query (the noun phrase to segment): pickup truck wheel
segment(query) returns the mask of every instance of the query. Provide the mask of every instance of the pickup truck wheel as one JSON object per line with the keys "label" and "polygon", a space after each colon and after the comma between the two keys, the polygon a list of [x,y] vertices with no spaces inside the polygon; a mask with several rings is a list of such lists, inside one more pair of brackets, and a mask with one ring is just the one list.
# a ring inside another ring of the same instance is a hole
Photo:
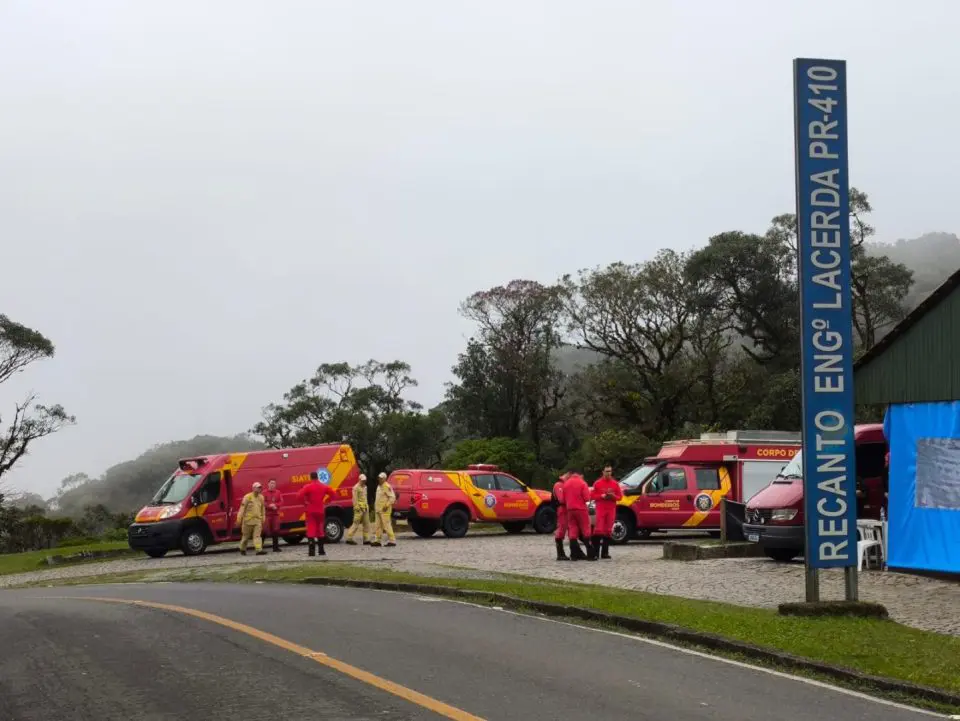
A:
{"label": "pickup truck wheel", "polygon": [[324,528],[325,536],[325,542],[333,544],[339,543],[344,534],[344,525],[340,518],[336,516],[326,516]]}
{"label": "pickup truck wheel", "polygon": [[408,519],[408,524],[413,532],[418,536],[424,538],[432,537],[439,529],[439,523],[433,520],[417,519]]}
{"label": "pickup truck wheel", "polygon": [[153,549],[146,549],[145,553],[151,558],[163,558],[167,553],[167,549],[160,549],[157,548]]}
{"label": "pickup truck wheel", "polygon": [[461,538],[466,535],[469,527],[469,516],[463,509],[455,508],[446,512],[443,517],[442,528],[444,535],[449,538]]}
{"label": "pickup truck wheel", "polygon": [[617,513],[613,526],[611,535],[611,539],[615,544],[622,545],[628,543],[636,534],[636,523],[635,518],[632,512],[626,509],[620,509]]}
{"label": "pickup truck wheel", "polygon": [[202,554],[205,550],[207,546],[207,540],[205,534],[201,528],[197,527],[185,529],[181,537],[181,548],[185,556],[194,556]]}
{"label": "pickup truck wheel", "polygon": [[522,533],[526,526],[526,522],[522,521],[514,521],[510,522],[504,522],[502,525],[505,530],[510,534],[517,534]]}
{"label": "pickup truck wheel", "polygon": [[304,539],[304,535],[290,535],[288,536],[283,536],[282,538],[285,543],[291,545],[296,545],[301,543]]}
{"label": "pickup truck wheel", "polygon": [[536,533],[541,534],[551,534],[555,532],[557,527],[557,514],[556,509],[551,505],[544,503],[538,508],[533,520],[533,527]]}
{"label": "pickup truck wheel", "polygon": [[765,555],[777,562],[787,562],[791,561],[801,554],[800,552],[792,549],[781,549],[769,548],[764,550]]}

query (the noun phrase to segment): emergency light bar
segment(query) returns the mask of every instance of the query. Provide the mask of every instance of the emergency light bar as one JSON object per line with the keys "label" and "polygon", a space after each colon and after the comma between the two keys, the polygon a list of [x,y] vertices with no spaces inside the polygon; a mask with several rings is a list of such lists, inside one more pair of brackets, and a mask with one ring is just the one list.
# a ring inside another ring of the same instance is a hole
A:
{"label": "emergency light bar", "polygon": [[494,464],[471,464],[467,466],[467,470],[488,471],[498,471],[499,467]]}
{"label": "emergency light bar", "polygon": [[209,459],[205,458],[193,458],[191,459],[182,459],[178,461],[178,465],[181,471],[194,471],[205,465]]}

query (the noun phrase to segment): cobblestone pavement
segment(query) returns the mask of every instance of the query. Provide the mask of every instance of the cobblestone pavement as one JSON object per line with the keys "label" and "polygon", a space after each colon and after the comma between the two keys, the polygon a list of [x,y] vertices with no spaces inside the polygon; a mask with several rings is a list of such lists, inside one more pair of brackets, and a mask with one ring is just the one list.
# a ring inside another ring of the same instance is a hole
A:
{"label": "cobblestone pavement", "polygon": [[[684,597],[771,608],[782,602],[804,599],[804,568],[802,562],[781,564],[765,559],[737,559],[689,562],[663,561],[661,543],[650,541],[612,548],[613,560],[596,563],[556,563],[552,538],[534,535],[475,535],[453,541],[442,537],[421,539],[403,534],[396,549],[338,545],[328,547],[327,561],[359,562],[427,575],[490,577],[502,573],[517,573],[549,579],[590,583]],[[860,575],[860,598],[885,604],[895,620],[921,629],[960,635],[960,584],[901,574],[870,571]],[[202,556],[189,558],[175,554],[163,559],[135,558],[55,568],[0,577],[0,588],[26,583],[126,572],[174,570],[249,563],[307,563],[305,545],[295,547],[285,546],[281,554],[242,557],[232,550],[212,549]],[[821,598],[843,599],[843,572],[821,572]]]}

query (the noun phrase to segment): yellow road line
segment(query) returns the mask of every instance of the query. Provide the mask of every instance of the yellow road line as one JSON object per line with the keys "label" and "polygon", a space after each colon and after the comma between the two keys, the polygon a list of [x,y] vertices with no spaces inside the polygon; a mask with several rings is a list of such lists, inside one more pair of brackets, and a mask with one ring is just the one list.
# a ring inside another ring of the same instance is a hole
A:
{"label": "yellow road line", "polygon": [[131,605],[163,610],[190,616],[226,627],[314,661],[376,688],[392,694],[453,721],[485,721],[484,719],[398,684],[326,655],[258,629],[217,615],[186,607],[149,601],[102,597],[56,597],[62,599],[95,601]]}

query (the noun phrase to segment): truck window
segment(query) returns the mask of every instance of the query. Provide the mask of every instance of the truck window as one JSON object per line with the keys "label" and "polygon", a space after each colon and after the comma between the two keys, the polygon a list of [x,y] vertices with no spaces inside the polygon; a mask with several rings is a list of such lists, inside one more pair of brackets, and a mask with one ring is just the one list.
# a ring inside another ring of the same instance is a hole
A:
{"label": "truck window", "polygon": [[856,446],[856,464],[855,468],[857,477],[862,478],[878,478],[882,476],[885,468],[885,458],[887,447],[885,443],[869,443]]}
{"label": "truck window", "polygon": [[497,475],[497,481],[500,491],[506,491],[519,492],[524,490],[523,486],[517,481],[509,476],[501,475]]}
{"label": "truck window", "polygon": [[197,493],[200,504],[205,504],[213,502],[219,498],[221,486],[221,475],[219,471],[208,474],[203,484],[200,488]]}
{"label": "truck window", "polygon": [[697,468],[695,471],[696,486],[697,490],[720,490],[720,480],[719,473],[717,468]]}
{"label": "truck window", "polygon": [[664,469],[660,474],[661,486],[661,491],[683,491],[687,490],[687,479],[685,469],[681,468]]}
{"label": "truck window", "polygon": [[742,500],[747,501],[754,495],[771,483],[784,465],[779,461],[774,462],[766,461],[743,461],[742,466],[742,477],[741,482]]}
{"label": "truck window", "polygon": [[497,490],[496,479],[494,475],[483,474],[481,475],[473,475],[471,479],[475,487],[482,490],[491,491]]}

